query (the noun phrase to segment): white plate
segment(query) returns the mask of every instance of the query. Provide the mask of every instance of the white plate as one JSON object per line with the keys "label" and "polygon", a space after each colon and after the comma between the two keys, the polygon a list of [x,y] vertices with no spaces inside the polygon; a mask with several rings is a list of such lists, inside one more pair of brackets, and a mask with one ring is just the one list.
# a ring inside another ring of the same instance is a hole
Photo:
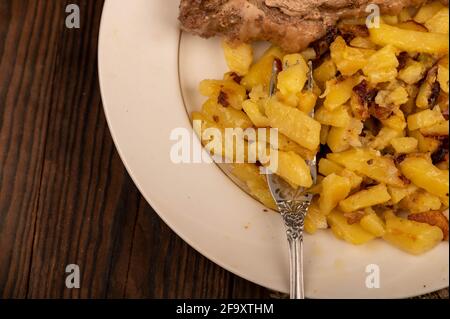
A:
{"label": "white plate", "polygon": [[[240,276],[271,289],[288,292],[288,257],[283,225],[278,215],[264,211],[262,206],[243,192],[213,164],[173,164],[168,155],[174,142],[168,139],[173,128],[192,129],[183,104],[181,88],[189,110],[198,107],[200,102],[196,89],[199,79],[222,76],[225,66],[217,40],[205,40],[183,35],[179,53],[178,1],[148,0],[107,0],[103,12],[99,45],[99,73],[105,111],[115,143],[123,161],[138,188],[164,221],[189,244],[214,262]],[[333,238],[329,231],[305,238],[306,295],[310,298],[397,298],[423,294],[448,286],[448,272],[449,247],[445,242],[427,254],[417,257],[406,254],[380,241],[374,241],[359,248]],[[371,264],[379,265],[380,272],[380,288],[366,288],[366,267]],[[180,62],[180,77],[177,71]]]}

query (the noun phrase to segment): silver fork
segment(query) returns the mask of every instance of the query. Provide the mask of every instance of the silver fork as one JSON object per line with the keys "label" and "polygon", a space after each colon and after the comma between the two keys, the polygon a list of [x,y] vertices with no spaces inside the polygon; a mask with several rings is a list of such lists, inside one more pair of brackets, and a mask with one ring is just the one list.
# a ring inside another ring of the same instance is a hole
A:
{"label": "silver fork", "polygon": [[[293,189],[290,185],[278,176],[269,172],[266,176],[269,188],[273,198],[284,221],[289,246],[290,262],[290,299],[304,299],[303,262],[303,241],[304,221],[313,197],[312,194],[306,192],[304,188]],[[272,69],[272,74],[270,84],[270,94],[271,96],[275,93],[277,75],[280,70],[279,65],[279,61],[274,61]],[[316,157],[306,162],[309,165],[314,184],[316,182],[317,176]],[[310,60],[307,86],[308,90],[312,90],[313,86],[312,69],[312,64]],[[314,108],[310,115],[314,117]]]}

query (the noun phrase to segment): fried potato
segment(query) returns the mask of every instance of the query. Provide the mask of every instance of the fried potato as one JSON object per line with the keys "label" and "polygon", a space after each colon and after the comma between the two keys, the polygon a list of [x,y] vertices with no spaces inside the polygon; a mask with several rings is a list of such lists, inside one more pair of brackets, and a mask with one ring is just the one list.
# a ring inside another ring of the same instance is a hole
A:
{"label": "fried potato", "polygon": [[422,190],[419,190],[405,197],[400,203],[399,207],[403,208],[411,213],[419,213],[426,212],[432,210],[436,210],[440,209],[441,205],[441,201],[439,197]]}
{"label": "fried potato", "polygon": [[266,183],[264,175],[260,174],[259,168],[254,164],[243,163],[241,164],[233,164],[232,174],[241,181],[246,184],[249,189],[251,194],[256,197],[259,201],[267,207],[277,211],[276,205]]}
{"label": "fried potato", "polygon": [[278,165],[277,169],[275,173],[281,177],[285,180],[292,186],[296,188],[300,186],[308,188],[312,186],[313,183],[309,167],[301,156],[293,152],[276,151],[278,158]]}
{"label": "fried potato", "polygon": [[242,106],[244,111],[250,119],[255,127],[268,127],[269,125],[269,120],[261,111],[259,105],[251,100],[247,100],[243,102]]}
{"label": "fried potato", "polygon": [[330,213],[338,204],[342,200],[346,198],[350,192],[351,188],[351,183],[349,179],[345,177],[341,177],[333,173],[324,178],[322,182],[322,190],[320,194],[319,202],[319,206],[322,213],[326,215]]}
{"label": "fried potato", "polygon": [[335,210],[327,216],[328,225],[329,224],[334,235],[338,238],[346,241],[352,244],[356,245],[360,245],[368,242],[375,238],[375,236],[361,227],[359,223],[352,224],[348,224],[347,220],[343,214],[343,213],[337,210]]}
{"label": "fried potato", "polygon": [[449,239],[449,222],[448,220],[442,212],[438,211],[427,211],[429,212],[425,212],[414,214],[412,214],[408,215],[408,219],[411,220],[422,223],[425,223],[430,225],[439,227],[442,231],[444,236],[442,240],[448,241]]}
{"label": "fried potato", "polygon": [[352,91],[355,86],[359,83],[360,79],[355,77],[351,77],[339,82],[334,80],[327,82],[327,88],[324,94],[325,96],[324,107],[330,111],[332,111],[342,105],[349,101],[352,95]]}
{"label": "fried potato", "polygon": [[439,110],[432,110],[428,109],[408,116],[407,121],[408,125],[408,129],[412,131],[418,129],[427,128],[439,123],[446,121],[442,114]]}
{"label": "fried potato", "polygon": [[242,43],[231,43],[224,40],[222,43],[225,59],[230,70],[242,76],[247,74],[252,63],[253,59],[253,49],[251,45]]}
{"label": "fried potato", "polygon": [[250,90],[254,87],[261,85],[266,93],[269,88],[269,84],[272,72],[272,66],[274,59],[282,60],[284,54],[282,50],[278,47],[272,46],[274,47],[269,48],[259,60],[251,66],[248,72],[242,79],[241,84],[248,90]]}
{"label": "fried potato", "polygon": [[[371,41],[378,45],[383,46],[391,45],[401,50],[411,52],[419,52],[442,55],[448,53],[449,44],[448,41],[448,37],[446,34],[430,33],[400,29],[396,27],[381,23],[379,28],[369,28]],[[368,64],[370,64],[369,60]]]}
{"label": "fried potato", "polygon": [[247,95],[246,91],[244,87],[231,80],[203,80],[199,86],[199,91],[202,95],[210,98],[224,107],[232,106],[234,108],[241,111],[243,101],[245,100]]}
{"label": "fried potato", "polygon": [[344,128],[340,127],[331,127],[328,136],[327,143],[330,148],[333,152],[341,152],[346,150],[352,147],[357,147],[362,146],[359,136],[361,135],[363,128],[363,122],[352,117],[348,126]]}
{"label": "fried potato", "polygon": [[417,22],[421,24],[425,23],[441,10],[445,7],[444,6],[441,2],[437,1],[433,1],[424,5],[420,8],[416,14],[413,19]]}
{"label": "fried potato", "polygon": [[433,33],[437,33],[448,34],[449,32],[449,9],[445,7],[440,10],[431,18],[425,22],[425,26],[428,30],[429,31]]}
{"label": "fried potato", "polygon": [[327,158],[349,169],[350,170],[366,176],[379,182],[398,187],[405,187],[405,182],[400,177],[400,172],[396,166],[392,159],[380,156],[377,152],[366,149],[358,148],[338,153],[331,153],[327,155]]}
{"label": "fried potato", "polygon": [[397,70],[399,63],[396,56],[397,51],[395,47],[391,44],[387,44],[383,48],[374,53],[368,60],[366,66],[362,69],[364,73],[368,78],[371,83],[376,84],[381,82],[385,82],[393,80],[397,75],[398,71]]}
{"label": "fried potato", "polygon": [[381,218],[371,209],[366,209],[366,213],[361,219],[359,223],[363,229],[372,234],[376,237],[381,237],[385,234],[386,228],[385,224]]}
{"label": "fried potato", "polygon": [[368,63],[368,59],[375,51],[375,50],[356,48],[348,46],[343,38],[340,36],[330,45],[330,51],[331,57],[335,65],[342,75],[346,76],[350,76],[354,74],[361,69]]}
{"label": "fried potato", "polygon": [[391,198],[388,192],[385,184],[381,184],[362,190],[352,195],[339,203],[339,208],[344,212],[353,212],[361,209],[388,202]]}
{"label": "fried potato", "polygon": [[316,200],[313,200],[309,208],[305,218],[305,231],[310,234],[314,234],[317,230],[323,229],[327,229],[328,228],[327,217],[321,211]]}
{"label": "fried potato", "polygon": [[315,120],[322,124],[336,127],[340,127],[344,128],[349,126],[351,121],[351,117],[348,110],[347,106],[342,105],[331,111],[324,107],[320,107],[315,113]]}
{"label": "fried potato", "polygon": [[418,143],[417,139],[416,139],[412,137],[396,137],[398,138],[393,138],[390,142],[396,153],[401,154],[406,154],[411,153],[417,151]]}
{"label": "fried potato", "polygon": [[336,66],[331,58],[330,59],[326,59],[322,64],[313,71],[314,80],[322,84],[324,84],[328,81],[335,77],[337,70]]}
{"label": "fried potato", "polygon": [[266,106],[266,114],[269,119],[271,127],[278,128],[281,133],[282,133],[293,140],[300,145],[310,150],[316,150],[320,143],[320,133],[321,127],[320,123],[316,121],[301,111],[297,109],[287,106],[273,99],[271,99]]}
{"label": "fried potato", "polygon": [[411,254],[418,255],[427,252],[437,245],[443,238],[443,232],[439,227],[401,218],[395,216],[386,217],[386,231],[383,237],[384,240],[397,247]]}
{"label": "fried potato", "polygon": [[426,190],[432,194],[443,197],[448,196],[449,188],[449,171],[440,170],[429,161],[421,157],[409,157],[400,163],[399,166],[403,174],[417,186]]}
{"label": "fried potato", "polygon": [[399,203],[402,199],[411,194],[412,194],[418,190],[418,187],[413,184],[410,184],[405,187],[397,187],[389,185],[388,186],[388,191],[391,196],[391,204],[395,204]]}

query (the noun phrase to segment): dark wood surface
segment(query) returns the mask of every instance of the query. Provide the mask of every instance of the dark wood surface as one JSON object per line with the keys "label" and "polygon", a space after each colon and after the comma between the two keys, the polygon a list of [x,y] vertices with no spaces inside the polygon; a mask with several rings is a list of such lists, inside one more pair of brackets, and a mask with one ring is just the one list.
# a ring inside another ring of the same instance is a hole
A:
{"label": "dark wood surface", "polygon": [[[102,0],[0,0],[0,298],[265,298],[276,297],[269,291],[233,275],[214,264],[189,247],[164,224],[142,197],[127,174],[115,149],[103,113],[97,77],[97,47],[98,31],[103,4]],[[81,289],[67,289],[65,285],[65,267],[69,264],[79,264],[81,271]],[[81,11],[81,29],[69,29],[65,28],[66,6],[72,3],[79,4]],[[432,296],[448,298],[448,289]]]}

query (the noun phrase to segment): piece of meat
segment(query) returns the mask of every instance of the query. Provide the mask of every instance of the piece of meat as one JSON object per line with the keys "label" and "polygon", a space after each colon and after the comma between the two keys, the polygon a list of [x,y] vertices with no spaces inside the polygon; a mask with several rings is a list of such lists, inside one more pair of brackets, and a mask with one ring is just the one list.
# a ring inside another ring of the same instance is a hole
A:
{"label": "piece of meat", "polygon": [[306,48],[310,43],[323,37],[330,28],[336,25],[341,18],[353,18],[368,15],[365,11],[368,4],[378,4],[382,13],[396,14],[405,7],[421,5],[426,0],[181,0],[179,19],[184,30],[206,38],[218,35],[225,37],[232,41],[249,42],[256,40],[266,40],[278,45],[288,52],[297,52]]}

